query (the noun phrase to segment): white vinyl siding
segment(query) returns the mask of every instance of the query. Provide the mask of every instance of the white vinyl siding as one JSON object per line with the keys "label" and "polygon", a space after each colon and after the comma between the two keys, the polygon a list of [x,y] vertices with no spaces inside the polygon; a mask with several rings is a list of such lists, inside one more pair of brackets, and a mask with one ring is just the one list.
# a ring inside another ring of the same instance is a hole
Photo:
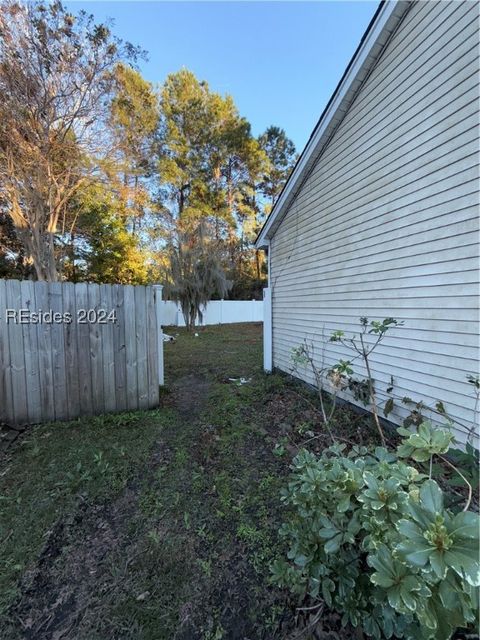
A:
{"label": "white vinyl siding", "polygon": [[[273,316],[273,364],[286,372],[292,369],[291,350],[306,338],[320,354],[323,337],[340,328],[349,335],[359,329],[358,318],[382,319],[391,316],[404,322],[404,326],[391,330],[372,356],[374,375],[381,398],[392,374],[395,395],[431,403],[441,399],[452,416],[464,423],[472,423],[474,402],[471,385],[466,382],[466,374],[478,372],[479,363],[479,222],[478,124],[479,120],[477,4],[473,2],[414,2],[400,24],[270,240],[270,255]],[[340,344],[328,344],[325,354],[327,365],[349,356]],[[307,371],[298,372],[311,383],[314,377]],[[399,422],[405,411],[399,411],[391,417]],[[366,373],[355,363],[359,376]]]}

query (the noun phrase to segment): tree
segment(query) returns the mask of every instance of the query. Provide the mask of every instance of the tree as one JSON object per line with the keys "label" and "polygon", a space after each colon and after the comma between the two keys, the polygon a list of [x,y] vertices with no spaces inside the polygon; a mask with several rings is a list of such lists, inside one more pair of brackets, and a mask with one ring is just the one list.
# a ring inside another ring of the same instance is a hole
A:
{"label": "tree", "polygon": [[209,177],[212,190],[216,197],[214,207],[219,217],[223,218],[243,236],[247,231],[248,223],[256,220],[257,208],[255,189],[257,181],[267,167],[267,159],[265,153],[261,150],[257,140],[252,136],[250,123],[240,115],[231,97],[212,93],[210,99],[214,125],[209,139]]}
{"label": "tree", "polygon": [[266,154],[270,162],[269,170],[264,175],[260,185],[260,189],[264,195],[269,201],[269,210],[273,207],[296,161],[297,156],[294,144],[286,135],[284,130],[275,126],[270,126],[266,130],[259,138],[259,144]]}
{"label": "tree", "polygon": [[164,203],[169,210],[171,223],[175,226],[177,220],[207,220],[211,222],[212,233],[222,248],[222,261],[224,269],[228,269],[232,280],[247,279],[254,276],[252,243],[256,233],[261,206],[257,194],[257,186],[268,167],[268,160],[258,141],[252,136],[250,124],[239,113],[232,98],[211,91],[207,83],[199,81],[190,71],[184,69],[168,77],[161,93],[162,127],[162,155],[159,168],[165,195]]}
{"label": "tree", "polygon": [[69,206],[69,215],[76,219],[70,235],[62,269],[68,280],[76,282],[84,280],[101,283],[144,284],[148,281],[147,253],[140,246],[137,236],[128,230],[127,219],[123,214],[124,204],[111,184],[98,181],[84,186],[78,190]]}
{"label": "tree", "polygon": [[34,3],[23,4],[14,0],[3,0],[0,5],[0,198],[8,202],[8,212],[27,257],[33,263],[38,280],[57,280],[59,276],[56,261],[56,235],[64,231],[64,217],[69,202],[79,188],[89,177],[98,173],[103,160],[112,156],[114,141],[105,127],[109,113],[110,98],[115,81],[114,69],[121,60],[134,60],[139,52],[130,45],[124,45],[112,35],[106,25],[94,23],[93,17],[82,12],[76,17],[70,14],[58,0],[50,4]]}
{"label": "tree", "polygon": [[161,151],[158,170],[161,177],[165,203],[172,221],[192,215],[208,215],[212,213],[206,206],[208,199],[205,194],[209,147],[213,123],[213,115],[210,108],[208,84],[199,81],[190,71],[184,69],[168,76],[162,89],[160,98],[162,119],[161,126]]}
{"label": "tree", "polygon": [[129,219],[132,233],[136,232],[140,223],[147,213],[157,208],[152,197],[151,181],[153,181],[160,114],[158,97],[151,84],[144,79],[139,72],[127,65],[121,63],[116,66],[114,74],[115,84],[109,123],[116,142],[117,156],[114,163],[109,167],[111,173],[119,172],[119,193],[125,202],[125,212]]}
{"label": "tree", "polygon": [[197,319],[202,322],[204,308],[213,295],[225,296],[231,285],[227,280],[221,265],[221,248],[218,241],[213,238],[208,224],[204,219],[199,222],[179,223],[168,247],[167,280],[166,292],[172,298],[180,302],[186,326],[189,331],[193,330]]}

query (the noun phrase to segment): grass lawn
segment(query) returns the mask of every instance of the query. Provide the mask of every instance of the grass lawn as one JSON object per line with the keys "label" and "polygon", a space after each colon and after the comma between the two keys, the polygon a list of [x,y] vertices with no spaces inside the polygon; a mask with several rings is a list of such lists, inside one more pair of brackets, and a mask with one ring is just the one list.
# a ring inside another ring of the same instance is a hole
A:
{"label": "grass lawn", "polygon": [[[240,324],[200,329],[197,337],[175,328],[167,332],[179,335],[175,343],[165,343],[166,385],[158,411],[105,416],[33,427],[17,439],[0,461],[0,636],[2,640],[270,640],[358,637],[352,629],[341,629],[337,613],[323,613],[321,636],[311,635],[308,607],[302,612],[288,595],[269,584],[269,566],[274,557],[285,553],[277,533],[284,516],[279,498],[280,488],[286,484],[291,457],[305,444],[315,452],[330,444],[315,406],[315,394],[282,374],[265,375],[262,370],[261,325]],[[336,411],[333,428],[338,438],[366,445],[378,443],[372,420],[345,407]],[[249,382],[239,384],[241,376]]]}
{"label": "grass lawn", "polygon": [[[278,549],[277,531],[281,519],[279,493],[288,471],[288,431],[293,423],[307,424],[313,412],[300,396],[288,396],[288,384],[282,376],[262,374],[261,324],[201,328],[198,338],[175,328],[177,342],[165,344],[166,388],[157,411],[90,418],[67,423],[46,424],[29,429],[8,451],[0,466],[0,623],[2,639],[164,639],[277,638],[289,615],[284,595],[269,584],[269,563]],[[249,384],[239,385],[228,378],[251,377]]]}

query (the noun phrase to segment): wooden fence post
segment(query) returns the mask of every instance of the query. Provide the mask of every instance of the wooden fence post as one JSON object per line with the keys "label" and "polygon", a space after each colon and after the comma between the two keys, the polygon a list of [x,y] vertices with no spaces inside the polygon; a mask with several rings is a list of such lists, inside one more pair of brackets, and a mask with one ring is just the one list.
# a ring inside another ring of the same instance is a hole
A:
{"label": "wooden fence post", "polygon": [[158,367],[159,385],[164,386],[164,366],[163,343],[162,316],[162,304],[161,306],[163,285],[153,285],[155,298],[156,317],[157,327],[158,353]]}

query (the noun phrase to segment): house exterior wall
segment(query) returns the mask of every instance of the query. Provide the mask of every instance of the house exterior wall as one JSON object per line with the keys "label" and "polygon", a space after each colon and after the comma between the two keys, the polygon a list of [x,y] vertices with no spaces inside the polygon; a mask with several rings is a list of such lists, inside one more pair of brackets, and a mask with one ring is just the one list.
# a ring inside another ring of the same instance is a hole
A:
{"label": "house exterior wall", "polygon": [[[475,2],[414,2],[390,40],[341,123],[299,191],[270,242],[270,282],[273,312],[273,365],[287,372],[292,369],[291,350],[305,340],[312,343],[319,363],[323,339],[339,328],[349,335],[359,328],[358,318],[382,319],[391,315],[405,324],[392,330],[371,357],[378,395],[383,399],[391,375],[394,379],[394,395],[432,403],[441,399],[452,416],[466,425],[473,421],[474,399],[465,374],[478,372],[479,229],[478,112],[477,7]],[[327,365],[350,356],[340,344],[329,343],[323,356]],[[399,423],[406,412],[398,408],[390,417]],[[296,374],[313,383],[311,372],[302,369]],[[366,373],[355,361],[355,369],[360,377]]]}

